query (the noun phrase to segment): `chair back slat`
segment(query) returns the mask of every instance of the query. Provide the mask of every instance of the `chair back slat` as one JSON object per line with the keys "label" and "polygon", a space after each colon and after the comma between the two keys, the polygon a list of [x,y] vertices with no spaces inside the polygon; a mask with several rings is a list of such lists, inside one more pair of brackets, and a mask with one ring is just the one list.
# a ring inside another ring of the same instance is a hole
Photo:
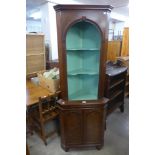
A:
{"label": "chair back slat", "polygon": [[56,106],[56,98],[49,96],[46,97],[42,97],[42,99],[40,96],[39,101],[39,109],[40,119],[43,120],[45,116],[46,118],[47,116],[45,115],[49,115],[52,114],[52,113],[56,108],[55,104]]}

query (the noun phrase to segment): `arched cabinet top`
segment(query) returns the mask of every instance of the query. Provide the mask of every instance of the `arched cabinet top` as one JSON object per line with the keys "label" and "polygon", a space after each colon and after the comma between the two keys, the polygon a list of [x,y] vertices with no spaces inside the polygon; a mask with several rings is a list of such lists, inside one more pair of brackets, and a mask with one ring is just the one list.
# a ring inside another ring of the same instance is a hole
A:
{"label": "arched cabinet top", "polygon": [[102,31],[98,24],[93,21],[89,19],[84,16],[83,16],[79,19],[75,20],[67,25],[66,26],[64,29],[63,38],[63,40],[64,44],[66,40],[66,36],[69,30],[73,27],[81,23],[87,23],[93,26],[98,32],[100,36],[101,40],[101,43],[103,39],[102,36]]}

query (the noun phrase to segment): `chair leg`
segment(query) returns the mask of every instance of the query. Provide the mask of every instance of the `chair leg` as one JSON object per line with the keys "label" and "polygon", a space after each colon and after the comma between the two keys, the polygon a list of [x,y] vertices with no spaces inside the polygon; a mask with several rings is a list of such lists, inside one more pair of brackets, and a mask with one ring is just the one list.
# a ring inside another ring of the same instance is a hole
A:
{"label": "chair leg", "polygon": [[104,130],[108,129],[107,128],[107,118],[105,121],[105,126]]}
{"label": "chair leg", "polygon": [[124,110],[124,105],[123,103],[120,107],[120,110],[123,114]]}
{"label": "chair leg", "polygon": [[42,140],[43,140],[45,145],[47,145],[45,133],[44,125],[42,123],[41,126],[41,134]]}
{"label": "chair leg", "polygon": [[26,121],[26,126],[27,128],[26,129],[28,134],[33,135],[33,130],[34,126],[33,128],[32,118],[29,117],[31,116],[27,116]]}

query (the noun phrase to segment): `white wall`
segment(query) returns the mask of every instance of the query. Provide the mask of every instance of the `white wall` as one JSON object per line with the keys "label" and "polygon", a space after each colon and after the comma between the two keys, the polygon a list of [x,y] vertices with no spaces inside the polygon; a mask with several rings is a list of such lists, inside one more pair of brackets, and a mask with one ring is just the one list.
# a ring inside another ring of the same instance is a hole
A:
{"label": "white wall", "polygon": [[[49,59],[51,60],[58,59],[58,49],[57,38],[57,34],[56,17],[56,13],[53,7],[53,6],[57,4],[53,4],[53,2],[63,4],[63,1],[59,0],[52,0],[52,4],[51,2],[48,2],[41,6],[42,17],[41,22],[42,20],[42,25],[43,33],[45,34],[46,42],[50,43],[49,44],[50,51],[49,55]],[[78,4],[78,2],[76,2],[73,0],[68,0],[64,2],[66,3],[64,4]]]}
{"label": "white wall", "polygon": [[[129,17],[125,15],[123,15],[119,13],[112,11],[110,15],[111,19],[110,23],[110,27],[109,28],[114,30],[114,36],[119,36],[117,35],[121,36],[123,35],[124,26],[125,27],[129,27]],[[109,35],[109,40],[113,39],[112,38],[112,36],[110,33]],[[116,12],[116,9],[115,10]]]}
{"label": "white wall", "polygon": [[123,33],[125,22],[117,22],[119,23],[115,23],[114,35],[123,35]]}
{"label": "white wall", "polygon": [[42,32],[42,26],[41,21],[33,20],[26,20],[26,32]]}
{"label": "white wall", "polygon": [[[117,36],[120,35],[118,36],[123,35],[123,31],[125,26],[125,22],[115,22],[115,23],[111,21],[109,24],[109,29],[112,29],[114,31],[114,36]],[[111,33],[110,32],[111,32],[113,31],[109,31],[109,39],[109,40],[113,40],[113,34]]]}
{"label": "white wall", "polygon": [[113,32],[115,25],[112,21],[110,22],[109,23],[109,34],[108,38],[109,42],[111,40],[113,40]]}
{"label": "white wall", "polygon": [[56,14],[52,3],[46,2],[48,3],[43,4],[40,8],[42,13],[42,17],[41,20],[43,32],[45,35],[45,42],[48,43],[49,47],[49,58],[50,60],[57,59],[58,59],[58,53],[57,40],[57,36],[56,19]]}
{"label": "white wall", "polygon": [[54,60],[54,59],[58,59],[58,51],[57,36],[57,32],[56,17],[56,13],[53,7],[55,4],[49,3],[48,2],[49,10],[49,20],[50,30],[51,42],[52,46],[51,44],[52,50],[52,55],[51,59]]}
{"label": "white wall", "polygon": [[41,19],[42,28],[44,35],[45,33],[45,43],[48,44],[49,48],[49,58],[51,61],[52,57],[52,53],[51,55],[52,51],[51,38],[50,30],[49,15],[49,8],[48,3],[43,4],[41,7],[40,5],[41,16],[42,14]]}

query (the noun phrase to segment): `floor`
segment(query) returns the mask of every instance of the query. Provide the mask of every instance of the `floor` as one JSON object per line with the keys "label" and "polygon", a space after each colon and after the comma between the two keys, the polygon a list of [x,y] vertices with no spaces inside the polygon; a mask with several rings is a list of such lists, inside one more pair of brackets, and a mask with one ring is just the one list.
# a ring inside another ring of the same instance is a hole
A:
{"label": "floor", "polygon": [[127,97],[125,100],[125,109],[124,113],[120,113],[119,109],[118,109],[109,116],[107,120],[107,128],[105,134],[104,143],[104,147],[100,150],[99,151],[94,148],[84,149],[80,150],[74,149],[70,149],[69,152],[66,152],[61,148],[60,143],[60,138],[58,134],[54,134],[51,138],[48,139],[48,144],[49,145],[45,146],[42,140],[35,133],[31,136],[27,136],[27,142],[29,146],[30,152],[31,155],[95,155],[129,155],[129,100]]}

